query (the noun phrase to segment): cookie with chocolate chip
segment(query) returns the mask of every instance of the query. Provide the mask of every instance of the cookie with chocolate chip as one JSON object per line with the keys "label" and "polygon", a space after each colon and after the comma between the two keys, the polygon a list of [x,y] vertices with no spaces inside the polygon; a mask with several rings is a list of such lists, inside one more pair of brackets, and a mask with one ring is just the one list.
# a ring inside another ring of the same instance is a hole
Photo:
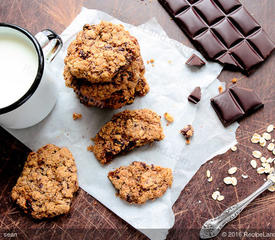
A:
{"label": "cookie with chocolate chip", "polygon": [[77,169],[74,158],[71,152],[66,147],[60,148],[51,144],[49,144],[39,149],[37,152],[31,152],[27,159],[20,177],[18,179],[16,184],[13,188],[11,194],[12,199],[22,208],[25,213],[29,213],[32,217],[38,219],[55,217],[55,216],[68,213],[71,205],[74,194],[78,189]]}
{"label": "cookie with chocolate chip", "polygon": [[143,145],[151,143],[155,141],[159,141],[164,139],[164,135],[160,120],[161,118],[158,114],[148,109],[141,109],[137,110],[126,110],[114,115],[111,120],[104,125],[96,135],[93,139],[94,144],[91,149],[95,156],[100,162],[100,163],[105,164],[109,162],[118,155],[125,153]]}
{"label": "cookie with chocolate chip", "polygon": [[124,166],[120,167],[113,171],[109,172],[108,177],[117,191],[118,196],[126,201],[131,204],[142,204],[149,200],[153,200],[158,198],[162,196],[172,184],[173,180],[172,171],[170,168],[164,168],[159,166],[149,165],[142,162],[134,162],[128,166]]}
{"label": "cookie with chocolate chip", "polygon": [[70,45],[67,51],[67,55],[64,61],[73,76],[79,79],[84,79],[92,83],[97,83],[112,82],[114,77],[121,72],[128,68],[129,65],[140,56],[140,51],[139,46],[135,37],[131,36],[129,32],[125,30],[123,26],[104,21],[96,25],[90,25],[88,24],[84,25],[83,30],[78,33],[75,40]]}

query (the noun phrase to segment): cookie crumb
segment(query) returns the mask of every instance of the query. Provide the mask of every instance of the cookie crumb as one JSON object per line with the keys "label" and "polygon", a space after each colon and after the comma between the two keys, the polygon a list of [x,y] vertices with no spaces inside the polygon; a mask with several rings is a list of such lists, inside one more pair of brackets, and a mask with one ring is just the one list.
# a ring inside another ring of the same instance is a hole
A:
{"label": "cookie crumb", "polygon": [[88,151],[92,152],[93,150],[93,145],[89,145],[87,148]]}
{"label": "cookie crumb", "polygon": [[234,84],[237,83],[238,79],[236,78],[234,78],[230,81]]}
{"label": "cookie crumb", "polygon": [[164,114],[164,118],[165,118],[167,122],[167,127],[170,123],[174,122],[174,119],[169,113],[165,112]]}
{"label": "cookie crumb", "polygon": [[190,138],[193,136],[194,130],[192,126],[193,125],[188,124],[190,125],[185,126],[180,132],[185,138],[186,140],[186,144],[190,144]]}
{"label": "cookie crumb", "polygon": [[223,91],[223,87],[221,86],[218,87],[219,93],[222,93]]}
{"label": "cookie crumb", "polygon": [[82,114],[77,113],[73,113],[73,120],[81,119],[82,118]]}

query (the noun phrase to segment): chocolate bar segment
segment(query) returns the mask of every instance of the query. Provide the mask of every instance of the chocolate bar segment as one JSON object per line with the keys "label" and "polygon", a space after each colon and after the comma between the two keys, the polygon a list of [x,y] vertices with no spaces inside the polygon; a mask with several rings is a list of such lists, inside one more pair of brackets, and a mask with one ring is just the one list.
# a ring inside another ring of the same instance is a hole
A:
{"label": "chocolate bar segment", "polygon": [[196,87],[191,93],[188,97],[188,101],[193,103],[196,104],[201,100],[201,89],[200,87]]}
{"label": "chocolate bar segment", "polygon": [[250,89],[242,88],[235,86],[233,86],[217,96],[211,99],[211,104],[224,126],[226,127],[238,120],[253,113],[260,108],[263,107],[263,104],[257,95],[254,91]]}
{"label": "chocolate bar segment", "polygon": [[187,65],[192,66],[200,67],[206,64],[205,63],[200,57],[199,57],[195,54],[193,54],[186,62]]}
{"label": "chocolate bar segment", "polygon": [[158,0],[162,5],[173,18],[181,29],[183,30],[195,45],[207,59],[215,60],[235,70],[237,69],[247,74],[256,65],[264,61],[271,53],[274,49],[274,44],[261,27],[238,0]]}

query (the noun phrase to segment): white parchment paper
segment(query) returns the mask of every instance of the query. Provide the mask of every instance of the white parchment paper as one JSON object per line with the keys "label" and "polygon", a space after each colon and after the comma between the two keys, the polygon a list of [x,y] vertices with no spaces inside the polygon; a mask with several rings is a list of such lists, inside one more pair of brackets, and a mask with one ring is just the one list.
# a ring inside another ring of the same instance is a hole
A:
{"label": "white parchment paper", "polygon": [[[55,79],[59,94],[55,108],[45,120],[33,127],[21,130],[9,130],[10,133],[27,145],[31,149],[36,150],[42,146],[49,143],[68,147],[72,152],[76,160],[80,187],[90,194],[130,224],[144,233],[151,239],[165,239],[169,229],[174,225],[174,217],[172,206],[185,186],[202,164],[216,155],[224,152],[236,143],[235,134],[238,124],[234,124],[226,129],[221,124],[211,106],[209,99],[218,94],[218,86],[223,85],[216,79],[222,68],[219,64],[207,62],[205,66],[200,69],[191,68],[185,65],[186,60],[194,53],[202,57],[198,52],[181,44],[174,40],[169,39],[158,23],[153,19],[147,23],[137,27],[122,22],[100,11],[83,8],[81,12],[71,24],[61,35],[64,42],[64,48],[49,67],[51,77]],[[80,104],[72,89],[65,87],[63,76],[63,61],[66,54],[66,49],[77,33],[85,23],[94,24],[98,23],[102,20],[110,21],[114,23],[122,23],[139,41],[142,56],[145,62],[151,59],[155,60],[155,67],[146,64],[146,77],[150,86],[150,91],[145,97],[137,98],[133,104],[116,111],[90,108]],[[107,166],[101,166],[92,153],[87,151],[86,147],[92,143],[90,138],[94,136],[105,122],[111,119],[114,113],[127,109],[140,109],[143,108],[150,108],[162,116],[166,112],[174,116],[175,122],[168,126],[163,118],[162,122],[166,138],[162,141],[137,149],[124,156],[118,157]],[[115,196],[115,190],[107,177],[109,171],[121,166],[129,164],[134,161],[140,161],[165,167],[169,167],[173,169],[174,180],[172,188],[167,191],[164,196],[154,201],[150,201],[141,206],[130,205],[119,198]],[[186,124],[192,124],[195,129],[195,133],[190,145],[185,145],[185,141],[179,132]],[[187,102],[187,96],[196,86],[200,86],[202,90],[202,100],[196,105]],[[84,117],[80,120],[74,121],[72,117],[73,112],[81,113]]]}

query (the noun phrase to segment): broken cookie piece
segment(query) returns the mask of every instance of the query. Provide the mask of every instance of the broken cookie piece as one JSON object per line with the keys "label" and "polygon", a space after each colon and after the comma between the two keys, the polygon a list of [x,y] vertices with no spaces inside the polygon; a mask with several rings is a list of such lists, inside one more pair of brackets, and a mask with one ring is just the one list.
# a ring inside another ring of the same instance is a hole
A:
{"label": "broken cookie piece", "polygon": [[135,148],[150,143],[164,139],[164,135],[160,120],[161,118],[158,114],[148,109],[141,109],[139,110],[126,110],[113,116],[111,120],[105,124],[93,139],[94,145],[89,149],[94,153],[96,158],[103,164],[110,162],[114,157],[120,154],[130,151]]}
{"label": "broken cookie piece", "polygon": [[186,126],[180,131],[183,136],[184,136],[186,140],[186,144],[190,144],[190,138],[193,136],[194,130],[192,126],[192,124],[191,126],[190,124]]}
{"label": "broken cookie piece", "polygon": [[69,212],[74,194],[78,189],[77,170],[74,158],[70,151],[66,147],[60,148],[51,144],[49,144],[39,149],[37,152],[31,152],[27,159],[20,177],[18,179],[16,184],[13,188],[11,194],[12,199],[22,208],[25,213],[29,213],[32,217],[38,219],[54,217],[58,215],[64,214]]}
{"label": "broken cookie piece", "polygon": [[170,168],[164,168],[159,166],[149,165],[142,162],[134,162],[128,166],[123,166],[113,171],[109,172],[108,177],[117,191],[118,196],[131,204],[142,204],[149,200],[153,200],[161,197],[172,184],[173,180],[172,171]]}

